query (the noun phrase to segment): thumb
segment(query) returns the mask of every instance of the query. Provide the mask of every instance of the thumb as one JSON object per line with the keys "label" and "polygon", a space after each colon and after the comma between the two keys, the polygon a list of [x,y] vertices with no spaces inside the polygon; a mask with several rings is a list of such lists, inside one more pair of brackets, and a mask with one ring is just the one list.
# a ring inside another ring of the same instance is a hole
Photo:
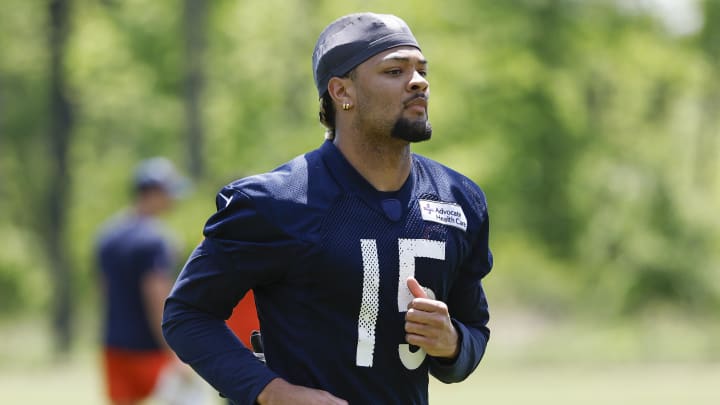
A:
{"label": "thumb", "polygon": [[411,277],[410,276],[407,280],[407,286],[409,289],[414,298],[428,298],[427,294],[425,292],[422,287],[415,278]]}

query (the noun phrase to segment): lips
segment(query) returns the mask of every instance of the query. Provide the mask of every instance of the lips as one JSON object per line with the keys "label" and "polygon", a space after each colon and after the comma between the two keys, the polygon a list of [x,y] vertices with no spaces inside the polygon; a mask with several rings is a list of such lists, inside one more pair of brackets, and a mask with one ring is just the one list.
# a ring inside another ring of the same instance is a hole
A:
{"label": "lips", "polygon": [[419,106],[425,108],[427,108],[427,98],[424,96],[416,96],[410,100],[405,103],[405,106],[408,107]]}
{"label": "lips", "polygon": [[420,111],[424,113],[427,109],[428,104],[427,99],[424,95],[420,95],[414,97],[405,103],[405,108],[407,109]]}

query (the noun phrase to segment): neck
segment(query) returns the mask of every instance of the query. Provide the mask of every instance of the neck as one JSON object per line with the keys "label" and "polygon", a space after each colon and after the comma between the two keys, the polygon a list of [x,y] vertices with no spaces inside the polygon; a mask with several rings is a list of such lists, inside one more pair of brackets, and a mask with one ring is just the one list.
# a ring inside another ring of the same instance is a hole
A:
{"label": "neck", "polygon": [[366,137],[361,134],[344,134],[336,133],[334,143],[346,159],[376,190],[389,192],[399,190],[408,178],[411,168],[411,156],[409,143],[398,139],[387,137],[380,140]]}

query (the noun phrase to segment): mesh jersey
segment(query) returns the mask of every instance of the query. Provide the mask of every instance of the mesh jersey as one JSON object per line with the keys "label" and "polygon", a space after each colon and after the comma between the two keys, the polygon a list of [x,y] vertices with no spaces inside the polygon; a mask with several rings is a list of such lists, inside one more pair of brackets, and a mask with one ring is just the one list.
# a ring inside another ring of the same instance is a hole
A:
{"label": "mesh jersey", "polygon": [[157,271],[169,274],[173,264],[173,250],[159,223],[152,218],[139,216],[132,214],[123,214],[112,219],[103,228],[98,238],[96,253],[99,269],[103,277],[106,289],[103,339],[105,346],[123,349],[138,350],[156,350],[162,348],[150,327],[141,290],[141,280],[147,273]]}
{"label": "mesh jersey", "polygon": [[[487,302],[480,280],[491,270],[492,257],[488,247],[488,218],[484,195],[476,185],[462,175],[421,156],[413,155],[412,173],[401,189],[393,193],[378,192],[356,172],[329,140],[318,149],[297,158],[274,171],[237,181],[224,188],[217,197],[218,212],[207,221],[204,242],[192,253],[167,302],[164,325],[165,336],[174,350],[222,393],[237,403],[250,404],[270,380],[278,375],[295,384],[322,389],[353,404],[424,404],[428,402],[428,372],[445,382],[461,381],[475,369],[484,352],[489,334]],[[459,357],[451,365],[409,349],[404,339],[404,317],[411,295],[404,282],[412,275],[437,299],[445,302],[461,338]],[[262,365],[236,343],[223,323],[236,303],[250,289],[254,289],[268,368]]]}

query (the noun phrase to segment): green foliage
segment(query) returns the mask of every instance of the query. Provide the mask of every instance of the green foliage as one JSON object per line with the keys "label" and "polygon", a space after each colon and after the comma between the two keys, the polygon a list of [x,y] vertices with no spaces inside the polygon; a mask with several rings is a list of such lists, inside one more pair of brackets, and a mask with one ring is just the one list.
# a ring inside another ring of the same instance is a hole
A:
{"label": "green foliage", "polygon": [[34,311],[46,308],[47,302],[50,295],[47,275],[43,270],[43,262],[37,257],[38,249],[36,240],[26,230],[5,224],[0,226],[0,243],[3,247],[3,253],[0,257],[0,309],[0,318],[4,318],[6,315],[30,310]]}
{"label": "green foliage", "polygon": [[[716,114],[720,101],[717,1],[702,2],[706,22],[701,31],[688,37],[673,37],[648,15],[623,11],[614,1],[454,0],[447,2],[401,2],[305,0],[249,2],[217,0],[210,2],[202,112],[205,124],[206,177],[168,219],[180,238],[184,255],[198,242],[203,223],[214,210],[214,194],[222,185],[238,177],[267,170],[321,143],[323,130],[317,120],[317,95],[312,81],[311,52],[320,30],[331,20],[350,11],[369,10],[399,14],[409,22],[430,61],[431,111],[435,139],[414,149],[473,177],[488,193],[496,268],[488,283],[498,286],[492,300],[511,305],[532,305],[552,314],[581,310],[604,313],[635,313],[665,306],[693,313],[718,309],[720,218],[715,212],[720,201],[720,178],[717,174],[720,124]],[[67,236],[82,299],[89,300],[95,293],[92,239],[101,221],[126,204],[131,167],[141,158],[162,154],[185,166],[183,65],[184,53],[182,7],[171,1],[75,1],[67,70],[76,119],[71,164],[74,178]],[[45,216],[37,204],[46,187],[48,57],[45,50],[46,20],[41,2],[8,0],[0,20],[0,241],[12,241],[13,255],[0,252],[0,308],[9,312],[39,305],[32,295],[46,266],[31,236]]]}

